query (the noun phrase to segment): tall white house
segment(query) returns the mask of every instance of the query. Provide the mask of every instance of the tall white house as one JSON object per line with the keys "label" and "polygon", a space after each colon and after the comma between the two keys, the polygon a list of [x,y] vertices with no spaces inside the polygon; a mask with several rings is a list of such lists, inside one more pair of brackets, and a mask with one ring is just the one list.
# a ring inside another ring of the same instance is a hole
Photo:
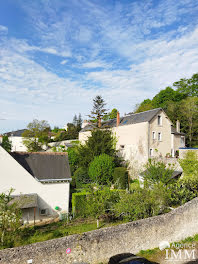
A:
{"label": "tall white house", "polygon": [[[178,153],[180,147],[185,147],[185,134],[180,131],[180,125],[178,120],[176,129],[166,114],[161,108],[151,110],[134,114],[130,114],[120,118],[119,111],[116,118],[102,123],[100,128],[107,129],[111,129],[113,133],[117,139],[116,147],[125,160],[131,162],[135,162],[143,164],[151,157],[158,157],[156,156],[165,157],[169,156],[175,157]],[[85,142],[91,134],[91,130],[95,128],[94,124],[88,124],[79,132],[79,139],[81,143]]]}
{"label": "tall white house", "polygon": [[20,129],[22,130],[18,130],[10,132],[5,133],[5,135],[7,135],[12,146],[11,150],[12,152],[15,151],[27,151],[27,149],[25,145],[23,143],[23,139],[22,135],[25,130],[26,129]]}

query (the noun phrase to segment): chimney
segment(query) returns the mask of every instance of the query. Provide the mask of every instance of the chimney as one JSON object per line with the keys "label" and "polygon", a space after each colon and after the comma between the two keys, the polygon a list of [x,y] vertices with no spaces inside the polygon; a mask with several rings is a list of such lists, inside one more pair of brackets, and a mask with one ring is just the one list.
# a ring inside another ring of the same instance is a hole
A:
{"label": "chimney", "polygon": [[176,122],[176,132],[180,133],[180,121],[178,119]]}
{"label": "chimney", "polygon": [[98,122],[98,126],[100,129],[101,125],[101,118],[99,116]]}
{"label": "chimney", "polygon": [[117,128],[119,126],[120,122],[120,114],[118,110],[117,115]]}

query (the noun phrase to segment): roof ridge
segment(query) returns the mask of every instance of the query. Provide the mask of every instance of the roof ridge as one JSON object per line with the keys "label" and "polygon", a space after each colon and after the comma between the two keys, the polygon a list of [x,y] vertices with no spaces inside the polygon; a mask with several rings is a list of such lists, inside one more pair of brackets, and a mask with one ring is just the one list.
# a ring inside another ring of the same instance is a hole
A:
{"label": "roof ridge", "polygon": [[20,152],[15,151],[11,153],[22,154],[30,154],[45,155],[68,155],[68,153],[66,152],[26,152],[18,151]]}

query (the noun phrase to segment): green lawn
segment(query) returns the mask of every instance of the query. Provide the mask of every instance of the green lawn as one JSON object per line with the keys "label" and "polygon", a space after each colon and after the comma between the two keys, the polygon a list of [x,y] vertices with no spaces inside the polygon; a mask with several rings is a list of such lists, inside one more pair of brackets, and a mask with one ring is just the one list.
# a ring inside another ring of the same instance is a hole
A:
{"label": "green lawn", "polygon": [[[96,220],[92,219],[86,219],[79,220],[81,219],[77,219],[67,224],[65,221],[62,221],[45,225],[41,226],[29,227],[23,229],[18,236],[14,244],[14,247],[19,246],[30,244],[32,243],[44,241],[69,235],[78,234],[97,229],[97,227]],[[113,226],[113,225],[117,225],[122,223],[124,223],[120,221],[112,222],[108,223],[100,220],[100,224],[99,228]]]}

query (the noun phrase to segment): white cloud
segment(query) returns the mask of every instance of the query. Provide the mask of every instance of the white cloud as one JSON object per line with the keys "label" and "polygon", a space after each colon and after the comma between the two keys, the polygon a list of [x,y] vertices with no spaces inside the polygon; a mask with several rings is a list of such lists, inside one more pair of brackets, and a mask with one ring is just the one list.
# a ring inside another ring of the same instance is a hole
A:
{"label": "white cloud", "polygon": [[90,61],[92,62],[87,62],[83,64],[82,63],[82,67],[87,68],[109,68],[113,65],[110,63],[106,63],[102,61]]}
{"label": "white cloud", "polygon": [[0,33],[7,33],[8,32],[8,28],[2,25],[0,25]]}
{"label": "white cloud", "polygon": [[60,64],[63,65],[65,65],[67,62],[67,60],[62,60]]}

